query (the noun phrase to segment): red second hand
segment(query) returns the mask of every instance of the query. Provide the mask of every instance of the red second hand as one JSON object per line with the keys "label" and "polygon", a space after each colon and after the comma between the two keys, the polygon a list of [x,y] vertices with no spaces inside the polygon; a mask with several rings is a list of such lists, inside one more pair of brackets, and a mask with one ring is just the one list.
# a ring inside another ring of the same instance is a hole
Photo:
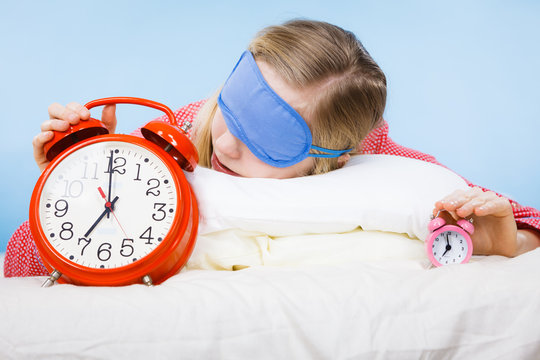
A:
{"label": "red second hand", "polygon": [[98,187],[98,192],[99,190],[100,194],[102,197],[106,202],[105,206],[111,210],[112,211],[111,207],[111,203],[107,201],[106,196],[104,192],[101,187]]}
{"label": "red second hand", "polygon": [[112,204],[109,202],[108,202],[105,194],[101,187],[98,187],[98,190],[100,194],[105,201],[106,202],[105,206],[110,210],[121,229],[124,234],[126,239],[128,239],[129,238],[126,233],[124,229],[112,209]]}

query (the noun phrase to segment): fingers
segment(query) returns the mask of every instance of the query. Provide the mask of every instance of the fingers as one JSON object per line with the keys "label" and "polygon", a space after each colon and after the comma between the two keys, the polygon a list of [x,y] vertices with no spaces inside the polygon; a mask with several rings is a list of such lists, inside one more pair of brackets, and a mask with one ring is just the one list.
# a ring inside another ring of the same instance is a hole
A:
{"label": "fingers", "polygon": [[482,189],[476,188],[465,190],[457,190],[452,193],[441,200],[437,201],[435,205],[435,211],[445,210],[449,212],[454,212],[458,209],[466,202],[473,197],[478,196]]}
{"label": "fingers", "polygon": [[115,112],[116,108],[116,104],[110,104],[112,105],[107,105],[103,108],[101,121],[103,122],[109,131],[109,133],[114,133],[116,127],[117,121]]}
{"label": "fingers", "polygon": [[493,215],[499,217],[507,216],[508,215],[513,214],[512,207],[508,199],[499,197],[495,195],[494,199],[487,201],[481,206],[474,210],[475,215],[480,216]]}
{"label": "fingers", "polygon": [[458,190],[441,200],[435,204],[435,211],[444,210],[457,215],[458,217],[465,218],[473,215],[480,216],[492,215],[497,216],[504,216],[511,212],[511,206],[508,200],[500,197],[493,192],[489,191],[484,192],[481,188],[476,187],[466,190]]}
{"label": "fingers", "polygon": [[71,125],[74,125],[78,123],[82,120],[88,120],[90,117],[90,112],[83,106],[77,103],[73,102],[65,106],[55,103],[51,104],[48,109],[49,119],[43,122],[40,126],[41,132],[34,137],[32,141],[34,158],[38,166],[42,171],[48,164],[43,148],[45,143],[46,143],[52,139],[54,135],[53,131],[67,131]]}
{"label": "fingers", "polygon": [[[86,120],[90,119],[90,111],[85,107],[77,103],[73,102],[64,106],[58,103],[51,104],[48,109],[49,119],[45,121],[41,124],[41,132],[34,137],[32,141],[34,158],[41,171],[47,166],[48,162],[44,153],[44,145],[54,137],[54,131],[67,131],[71,125],[76,125],[82,120]],[[108,105],[103,108],[102,121],[110,133],[114,133],[117,123],[115,111],[116,105]]]}
{"label": "fingers", "polygon": [[46,131],[38,134],[34,137],[32,143],[35,149],[36,148],[43,147],[44,144],[49,141],[53,138],[53,132],[51,131]]}
{"label": "fingers", "polygon": [[77,103],[73,102],[65,106],[55,103],[51,104],[48,109],[50,119],[56,119],[66,121],[72,125],[77,124],[81,120],[86,120],[90,118],[90,112],[83,106]]}
{"label": "fingers", "polygon": [[53,131],[46,131],[40,133],[34,137],[32,142],[33,148],[33,152],[34,158],[37,164],[42,172],[48,163],[43,148],[44,144],[49,141],[53,138]]}
{"label": "fingers", "polygon": [[[90,111],[85,107],[77,103],[73,102],[65,106],[57,103],[51,104],[48,109],[50,119],[41,125],[41,131],[48,131],[52,130],[59,131],[66,131],[70,125],[75,125],[81,120],[88,120],[90,117]],[[103,110],[101,121],[105,124],[110,133],[114,133],[117,123],[115,111],[117,107],[113,104],[111,105],[106,105]]]}
{"label": "fingers", "polygon": [[41,131],[43,132],[55,130],[53,131],[65,131],[69,129],[70,123],[64,120],[54,119],[44,121],[41,125]]}

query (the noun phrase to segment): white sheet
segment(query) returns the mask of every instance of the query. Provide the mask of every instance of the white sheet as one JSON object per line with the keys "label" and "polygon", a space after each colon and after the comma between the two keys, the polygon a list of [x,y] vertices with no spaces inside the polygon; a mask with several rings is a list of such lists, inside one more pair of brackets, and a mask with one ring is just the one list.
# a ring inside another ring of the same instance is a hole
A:
{"label": "white sheet", "polygon": [[417,359],[421,358],[514,359],[537,359],[540,351],[540,249],[513,259],[498,257],[477,257],[471,264],[426,270],[424,260],[388,260],[340,265],[302,265],[295,267],[258,266],[235,272],[200,270],[185,271],[153,289],[138,285],[121,288],[98,288],[58,285],[45,289],[40,288],[43,278],[0,279],[0,358],[5,359],[272,359]]}
{"label": "white sheet", "polygon": [[[413,238],[423,239],[434,201],[465,184],[458,176],[438,166],[419,161],[394,157],[367,156],[354,159],[348,167],[321,176],[280,181],[269,179],[238,179],[207,171],[194,174],[203,225],[194,251],[185,269],[154,289],[139,285],[118,288],[99,288],[58,285],[45,289],[39,287],[45,278],[0,279],[0,359],[373,359],[468,358],[479,359],[538,359],[540,352],[540,249],[513,259],[498,257],[474,257],[469,264],[429,270],[422,242]],[[251,266],[241,271],[214,271],[233,269],[234,265]],[[294,212],[282,212],[295,204]],[[343,223],[344,215],[353,216]],[[326,198],[318,194],[323,188]]]}

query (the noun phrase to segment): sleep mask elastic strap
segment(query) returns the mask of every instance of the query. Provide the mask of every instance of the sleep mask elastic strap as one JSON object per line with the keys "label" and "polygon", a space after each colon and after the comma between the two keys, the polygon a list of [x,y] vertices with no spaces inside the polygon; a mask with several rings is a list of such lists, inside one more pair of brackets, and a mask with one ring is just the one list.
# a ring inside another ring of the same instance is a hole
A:
{"label": "sleep mask elastic strap", "polygon": [[323,154],[309,153],[308,155],[309,157],[330,158],[338,157],[355,149],[352,148],[343,150],[334,150],[320,147],[313,145],[311,145],[311,149],[316,150],[323,152],[325,152],[328,154]]}

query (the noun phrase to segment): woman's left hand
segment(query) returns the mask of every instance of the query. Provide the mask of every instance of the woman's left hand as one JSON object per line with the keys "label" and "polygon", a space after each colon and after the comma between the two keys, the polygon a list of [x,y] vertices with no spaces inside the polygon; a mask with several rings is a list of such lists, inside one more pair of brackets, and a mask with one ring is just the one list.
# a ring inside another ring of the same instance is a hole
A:
{"label": "woman's left hand", "polygon": [[474,187],[467,190],[458,190],[439,201],[435,203],[434,216],[441,210],[445,210],[449,213],[443,211],[439,214],[449,223],[453,223],[460,218],[472,218],[475,230],[471,237],[473,244],[473,253],[480,255],[501,255],[511,257],[516,255],[517,247],[517,227],[513,214],[512,207],[508,199],[501,197],[490,191],[485,192],[480,188]]}

